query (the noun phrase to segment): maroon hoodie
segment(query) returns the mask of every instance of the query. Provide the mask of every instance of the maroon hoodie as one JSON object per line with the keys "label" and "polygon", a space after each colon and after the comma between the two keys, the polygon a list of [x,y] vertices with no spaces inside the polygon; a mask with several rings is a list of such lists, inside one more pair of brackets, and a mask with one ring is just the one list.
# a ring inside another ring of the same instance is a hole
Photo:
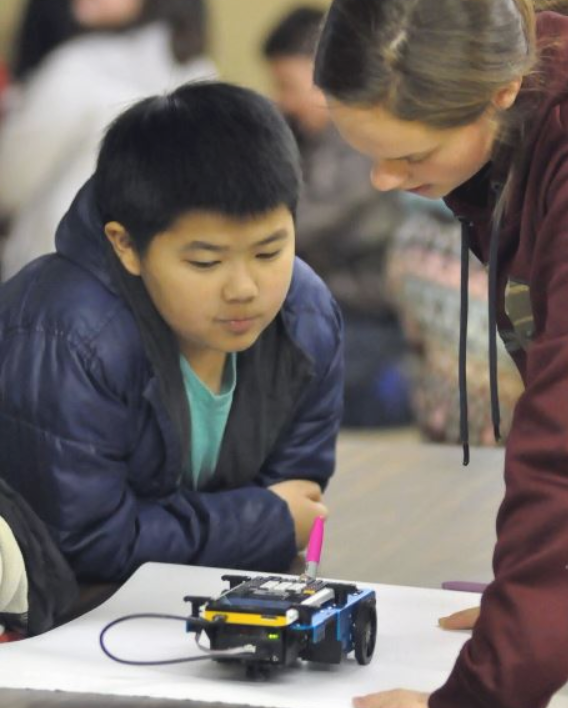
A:
{"label": "maroon hoodie", "polygon": [[[497,518],[498,538],[493,559],[495,579],[483,594],[480,616],[470,640],[466,642],[446,684],[430,696],[430,708],[541,708],[568,680],[568,17],[543,12],[538,19],[538,38],[560,40],[549,44],[544,64],[546,92],[533,110],[529,131],[521,150],[527,156],[512,189],[510,201],[501,223],[496,304],[498,329],[523,378],[525,390],[517,405],[506,450],[505,467],[506,494]],[[446,198],[454,213],[471,221],[471,248],[484,262],[488,263],[493,198],[490,186],[498,166],[491,165]],[[517,100],[535,101],[524,88]]]}

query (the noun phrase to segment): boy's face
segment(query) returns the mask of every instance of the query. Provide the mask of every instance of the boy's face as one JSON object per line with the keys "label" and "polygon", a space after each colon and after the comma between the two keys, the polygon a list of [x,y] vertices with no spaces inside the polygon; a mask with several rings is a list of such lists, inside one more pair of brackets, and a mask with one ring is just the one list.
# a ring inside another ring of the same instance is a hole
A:
{"label": "boy's face", "polygon": [[295,248],[294,223],[288,207],[282,206],[266,214],[253,218],[237,219],[209,212],[191,212],[181,217],[166,231],[156,236],[142,258],[135,257],[134,271],[138,271],[157,309],[176,335],[182,352],[190,361],[195,358],[241,351],[250,347],[277,315],[286,297],[291,281]]}

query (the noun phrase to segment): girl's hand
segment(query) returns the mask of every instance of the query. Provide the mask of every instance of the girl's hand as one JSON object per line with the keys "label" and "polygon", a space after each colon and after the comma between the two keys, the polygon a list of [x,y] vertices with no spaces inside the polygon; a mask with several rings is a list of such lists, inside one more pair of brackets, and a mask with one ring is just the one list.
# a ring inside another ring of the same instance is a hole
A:
{"label": "girl's hand", "polygon": [[429,694],[400,689],[371,694],[361,697],[354,698],[353,705],[357,708],[427,708],[428,702]]}
{"label": "girl's hand", "polygon": [[464,630],[473,628],[479,616],[479,607],[474,607],[454,613],[446,617],[442,617],[438,621],[441,628],[449,630]]}

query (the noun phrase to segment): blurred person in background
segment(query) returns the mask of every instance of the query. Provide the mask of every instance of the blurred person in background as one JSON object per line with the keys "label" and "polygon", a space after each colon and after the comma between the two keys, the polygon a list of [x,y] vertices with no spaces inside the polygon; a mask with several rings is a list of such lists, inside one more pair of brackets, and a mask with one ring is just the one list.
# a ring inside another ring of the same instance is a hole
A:
{"label": "blurred person in background", "polygon": [[11,71],[11,77],[16,82],[24,81],[29,75],[54,48],[85,30],[77,20],[73,12],[70,0],[28,0],[23,9],[12,52]]}
{"label": "blurred person in background", "polygon": [[0,121],[2,117],[4,97],[10,81],[10,78],[8,66],[0,59]]}
{"label": "blurred person in background", "polygon": [[310,264],[331,289],[344,314],[346,369],[344,427],[384,427],[406,425],[412,421],[409,383],[405,367],[406,344],[395,305],[386,286],[384,271],[392,238],[405,217],[404,202],[400,195],[377,193],[368,180],[372,162],[349,147],[332,124],[322,93],[313,85],[313,56],[319,28],[325,14],[319,9],[302,5],[284,16],[270,32],[263,45],[263,51],[272,81],[274,97],[295,133],[301,152],[304,174],[304,186],[298,209],[296,230],[298,255]]}
{"label": "blurred person in background", "polygon": [[68,208],[77,190],[93,171],[98,147],[105,126],[128,105],[143,96],[171,89],[187,81],[214,77],[217,73],[213,62],[206,56],[207,36],[207,14],[204,0],[70,0],[75,22],[90,31],[87,35],[77,37],[52,51],[12,96],[0,127],[0,210],[11,218],[11,225],[2,257],[2,276],[5,280],[34,258],[53,250],[56,226]]}

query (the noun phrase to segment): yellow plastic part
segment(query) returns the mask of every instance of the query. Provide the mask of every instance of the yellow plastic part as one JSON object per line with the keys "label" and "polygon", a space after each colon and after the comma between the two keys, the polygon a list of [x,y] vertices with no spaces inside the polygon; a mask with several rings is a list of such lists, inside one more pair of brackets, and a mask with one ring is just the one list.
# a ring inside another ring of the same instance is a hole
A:
{"label": "yellow plastic part", "polygon": [[285,616],[265,616],[257,614],[253,614],[232,612],[224,612],[216,610],[204,610],[202,617],[209,621],[214,621],[222,618],[227,624],[237,624],[272,627],[279,627],[286,626],[292,622]]}

